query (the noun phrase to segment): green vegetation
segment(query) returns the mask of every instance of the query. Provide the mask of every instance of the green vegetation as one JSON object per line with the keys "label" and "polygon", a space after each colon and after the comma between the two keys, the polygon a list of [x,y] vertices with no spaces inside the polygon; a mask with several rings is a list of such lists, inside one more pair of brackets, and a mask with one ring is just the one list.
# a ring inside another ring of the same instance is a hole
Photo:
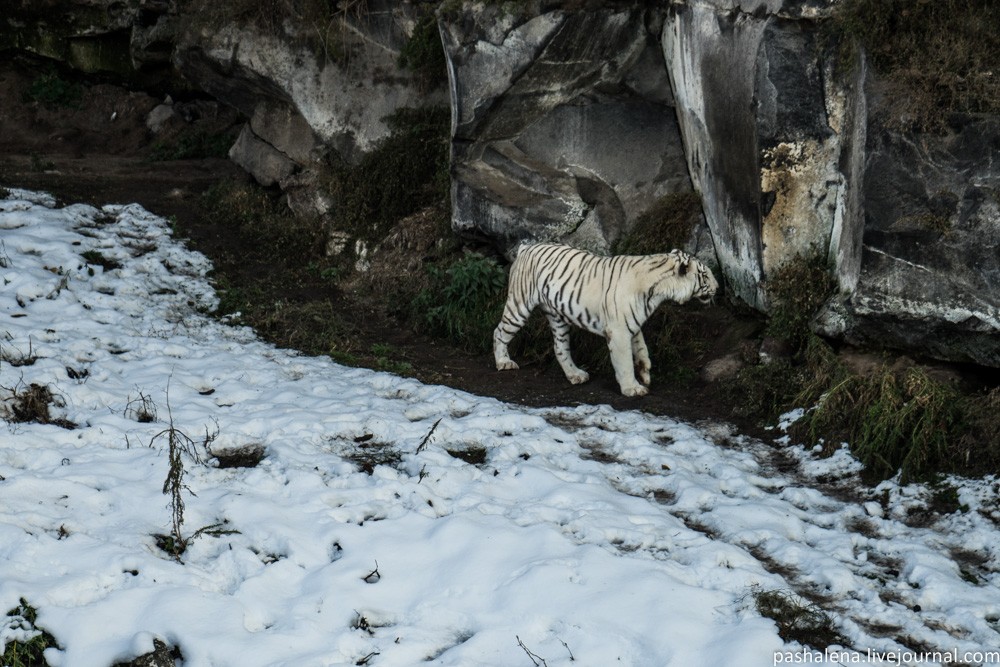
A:
{"label": "green vegetation", "polygon": [[58,644],[52,634],[37,627],[37,610],[22,598],[18,606],[8,612],[4,620],[0,621],[14,638],[5,644],[3,653],[0,657],[0,663],[6,667],[38,667],[48,664],[44,657],[44,651],[49,648],[57,648]]}
{"label": "green vegetation", "polygon": [[301,268],[311,267],[317,271],[324,253],[328,235],[326,225],[319,220],[294,216],[272,192],[258,186],[247,183],[223,182],[210,189],[202,199],[208,212],[222,227],[237,232],[245,243],[259,246],[276,261],[290,268],[293,264]]}
{"label": "green vegetation", "polygon": [[857,39],[876,71],[883,75],[890,87],[888,105],[892,122],[912,129],[938,131],[944,129],[949,113],[1000,113],[1000,59],[1000,5],[992,0],[843,0],[833,22],[833,29],[846,49]]}
{"label": "green vegetation", "polygon": [[752,593],[756,609],[761,615],[774,620],[778,628],[778,634],[786,642],[796,642],[818,649],[824,649],[833,644],[843,644],[844,640],[834,629],[832,619],[817,606],[803,601],[793,594],[783,591],[754,589]]}
{"label": "green vegetation", "polygon": [[765,288],[771,308],[766,334],[789,343],[794,351],[803,350],[810,336],[809,322],[833,291],[833,286],[825,259],[817,249],[810,254],[791,261],[780,267],[768,278]]}
{"label": "green vegetation", "polygon": [[235,135],[234,131],[212,134],[199,129],[180,133],[168,140],[160,140],[153,143],[149,157],[153,161],[158,161],[205,158],[212,157],[226,157],[235,140]]}
{"label": "green vegetation", "polygon": [[676,248],[682,248],[689,239],[702,214],[701,199],[699,193],[676,193],[665,196],[655,203],[651,209],[636,219],[629,233],[618,239],[612,249],[614,254],[650,254],[666,252]]}
{"label": "green vegetation", "polygon": [[429,333],[443,337],[468,350],[476,352],[485,352],[492,349],[492,333],[500,319],[504,303],[506,280],[505,270],[494,260],[477,254],[468,254],[446,267],[431,266],[427,269],[430,285],[418,294],[414,302],[414,313],[419,324]]}
{"label": "green vegetation", "polygon": [[827,375],[832,381],[823,386],[817,382],[805,387],[799,399],[801,405],[817,405],[793,426],[793,433],[810,441],[823,440],[831,452],[842,442],[848,442],[855,456],[865,465],[866,478],[874,482],[900,473],[903,482],[932,480],[941,472],[968,474],[995,472],[1000,460],[1000,390],[988,392],[960,392],[956,387],[931,377],[920,367],[898,368],[885,367],[869,375],[852,374],[840,366]]}
{"label": "green vegetation", "polygon": [[226,182],[211,189],[202,199],[203,206],[217,228],[224,230],[227,237],[213,258],[216,270],[215,281],[220,300],[215,314],[254,328],[262,337],[280,346],[298,349],[310,354],[328,354],[343,362],[350,362],[354,351],[341,316],[331,299],[336,290],[329,277],[349,273],[342,259],[326,257],[328,230],[320,219],[303,219],[292,215],[274,193],[253,184]]}
{"label": "green vegetation", "polygon": [[81,85],[63,78],[53,69],[35,78],[24,95],[24,101],[35,101],[50,109],[67,108],[78,108],[83,94],[83,89]]}
{"label": "green vegetation", "polygon": [[763,333],[788,348],[789,358],[778,357],[767,363],[753,363],[740,370],[730,393],[736,404],[736,415],[772,422],[781,412],[795,406],[807,388],[828,378],[830,365],[834,357],[832,350],[809,330],[809,322],[832,291],[832,284],[821,254],[817,251],[792,261],[777,269],[766,283],[766,290],[771,306],[771,312]]}
{"label": "green vegetation", "polygon": [[398,220],[429,205],[442,204],[446,201],[449,187],[450,113],[446,108],[401,109],[386,119],[392,133],[362,159],[359,165],[335,168],[329,179],[328,190],[334,207],[331,212],[334,228],[347,232],[355,238],[371,242],[379,240]]}
{"label": "green vegetation", "polygon": [[121,264],[115,260],[107,257],[97,250],[89,250],[81,253],[81,256],[88,265],[101,266],[105,271],[109,271],[121,268]]}
{"label": "green vegetation", "polygon": [[399,359],[401,352],[391,345],[384,343],[376,343],[371,346],[371,354],[374,359],[374,365],[377,370],[393,373],[399,375],[409,375],[413,373],[413,368],[410,363]]}
{"label": "green vegetation", "polygon": [[55,168],[55,164],[50,160],[44,158],[36,153],[30,153],[30,167],[32,171],[39,172],[44,172],[53,170]]}
{"label": "green vegetation", "polygon": [[779,414],[796,407],[815,406],[790,428],[794,437],[803,442],[824,442],[827,455],[846,442],[864,466],[867,480],[877,481],[900,473],[903,482],[932,479],[940,472],[974,473],[995,471],[1000,462],[1000,389],[989,393],[963,392],[951,384],[935,379],[918,366],[888,366],[866,373],[853,372],[838,359],[832,347],[809,331],[808,323],[833,288],[819,252],[778,269],[768,282],[767,289],[773,310],[764,334],[786,343],[790,354],[765,363],[748,364],[738,374],[730,393],[738,415],[772,423]]}
{"label": "green vegetation", "polygon": [[1000,391],[963,392],[953,385],[933,378],[920,366],[894,367],[887,365],[867,374],[853,372],[838,360],[832,348],[818,337],[810,334],[802,350],[790,359],[779,359],[766,364],[750,365],[741,370],[731,391],[739,415],[771,423],[781,413],[796,407],[813,406],[789,430],[797,442],[824,442],[824,453],[830,455],[846,442],[865,467],[864,477],[874,483],[899,473],[903,482],[934,480],[939,473],[982,474],[996,471],[1000,465]]}
{"label": "green vegetation", "polygon": [[433,12],[429,12],[418,21],[410,38],[401,48],[398,61],[400,67],[413,72],[417,77],[422,87],[430,89],[446,81],[446,62],[443,47],[437,25],[437,20]]}
{"label": "green vegetation", "polygon": [[912,368],[899,373],[887,369],[869,376],[849,374],[824,393],[817,407],[805,417],[801,428],[807,428],[811,439],[841,436],[849,442],[853,452],[866,465],[866,474],[875,479],[883,479],[901,471],[904,483],[936,473],[946,463],[949,440],[960,420],[959,395],[954,388],[931,380],[922,369]]}

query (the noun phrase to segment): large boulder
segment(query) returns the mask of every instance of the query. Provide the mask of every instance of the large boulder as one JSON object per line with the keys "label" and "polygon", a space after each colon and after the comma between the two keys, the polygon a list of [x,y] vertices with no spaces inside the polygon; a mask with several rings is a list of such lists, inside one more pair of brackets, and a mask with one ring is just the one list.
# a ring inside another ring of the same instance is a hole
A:
{"label": "large boulder", "polygon": [[366,12],[336,11],[316,22],[283,20],[271,25],[213,17],[188,16],[185,21],[186,30],[175,50],[174,63],[191,82],[256,121],[253,128],[257,137],[268,140],[273,136],[296,145],[291,154],[275,143],[271,145],[302,165],[317,146],[309,145],[313,138],[338,160],[355,163],[391,132],[385,119],[402,107],[445,106],[448,100],[444,88],[428,90],[418,76],[400,68],[397,60],[420,11],[428,11],[417,3],[398,3],[387,0],[370,0]]}
{"label": "large boulder", "polygon": [[604,252],[629,229],[632,222],[666,196],[691,190],[670,89],[658,43],[663,11],[638,3],[611,3],[607,6],[574,10],[530,8],[519,14],[495,4],[465,3],[458,16],[444,16],[442,32],[449,67],[453,124],[453,226],[460,232],[486,236],[506,247],[523,238],[562,240]]}

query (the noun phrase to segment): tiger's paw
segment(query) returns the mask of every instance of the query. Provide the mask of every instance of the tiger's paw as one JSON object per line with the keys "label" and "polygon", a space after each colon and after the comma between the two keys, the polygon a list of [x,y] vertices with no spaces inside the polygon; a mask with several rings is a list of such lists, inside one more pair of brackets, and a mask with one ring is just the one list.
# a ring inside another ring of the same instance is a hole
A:
{"label": "tiger's paw", "polygon": [[648,394],[649,390],[646,386],[637,385],[633,387],[622,387],[621,392],[624,396],[631,397],[635,397],[644,396]]}
{"label": "tiger's paw", "polygon": [[566,375],[570,383],[575,384],[581,384],[590,380],[589,375],[587,372],[580,370],[580,371]]}
{"label": "tiger's paw", "polygon": [[511,370],[516,370],[520,368],[517,363],[511,360],[505,361],[497,361],[496,365],[498,371]]}

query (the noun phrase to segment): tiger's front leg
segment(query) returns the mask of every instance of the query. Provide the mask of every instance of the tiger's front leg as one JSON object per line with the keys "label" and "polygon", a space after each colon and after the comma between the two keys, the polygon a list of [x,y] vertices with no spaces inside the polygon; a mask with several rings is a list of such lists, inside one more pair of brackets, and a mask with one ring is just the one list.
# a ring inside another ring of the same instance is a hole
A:
{"label": "tiger's front leg", "polygon": [[493,340],[494,357],[497,370],[517,370],[520,366],[509,357],[508,345],[516,334],[528,320],[533,306],[529,307],[520,303],[514,296],[509,296],[500,322],[494,331]]}
{"label": "tiger's front leg", "polygon": [[630,397],[641,396],[648,394],[648,388],[642,385],[636,380],[633,359],[633,335],[624,329],[620,331],[610,331],[607,335],[608,345],[612,363],[622,395]]}

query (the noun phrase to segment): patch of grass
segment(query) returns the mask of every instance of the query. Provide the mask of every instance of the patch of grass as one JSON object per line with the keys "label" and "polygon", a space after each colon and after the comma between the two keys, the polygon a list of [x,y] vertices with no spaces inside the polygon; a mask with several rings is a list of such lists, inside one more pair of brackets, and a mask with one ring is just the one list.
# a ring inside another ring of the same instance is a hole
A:
{"label": "patch of grass", "polygon": [[354,447],[343,454],[344,458],[357,466],[362,471],[369,475],[373,474],[376,467],[381,465],[396,467],[402,462],[402,454],[396,445],[388,443],[383,443],[372,439],[370,435],[356,438]]}
{"label": "patch of grass", "polygon": [[470,351],[485,352],[492,348],[492,332],[499,321],[503,310],[506,281],[506,272],[495,260],[478,254],[469,253],[446,267],[430,266],[427,270],[431,286],[421,292],[414,301],[414,312],[418,325],[428,333],[442,337]]}
{"label": "patch of grass", "polygon": [[1000,113],[1000,40],[1000,4],[987,0],[970,1],[966,0],[843,0],[830,26],[848,51],[854,39],[861,45],[876,71],[883,75],[890,86],[888,101],[891,123],[906,129],[943,131],[950,113]]}
{"label": "patch of grass", "polygon": [[943,514],[949,514],[957,512],[969,512],[968,505],[961,503],[957,488],[946,480],[943,476],[938,475],[930,484],[932,495],[930,506],[933,510]]}
{"label": "patch of grass", "polygon": [[931,379],[921,368],[910,368],[900,373],[888,368],[868,376],[849,375],[825,392],[816,408],[809,412],[802,422],[812,440],[823,438],[831,443],[847,441],[855,455],[865,466],[866,475],[872,479],[884,479],[900,472],[903,483],[935,475],[947,461],[949,439],[960,422],[959,394],[954,388]]}
{"label": "patch of grass", "polygon": [[833,283],[825,260],[818,250],[790,261],[777,269],[768,277],[765,287],[770,305],[770,312],[765,334],[786,341],[796,352],[803,348],[812,335],[809,328],[811,319],[833,291]]}
{"label": "patch of grass", "polygon": [[418,20],[410,37],[400,50],[398,61],[399,66],[414,73],[423,88],[429,90],[445,82],[447,76],[445,55],[438,28],[436,17],[432,11],[427,13]]}
{"label": "patch of grass", "polygon": [[159,140],[153,143],[149,157],[150,161],[160,161],[207,158],[212,157],[226,157],[235,140],[235,132],[231,131],[220,133],[210,133],[203,130],[192,130],[182,132],[168,140]]}
{"label": "patch of grass", "polygon": [[11,423],[28,423],[51,424],[68,429],[76,429],[76,424],[68,420],[53,417],[50,412],[50,406],[55,405],[62,407],[63,401],[48,386],[35,383],[25,385],[20,381],[15,387],[11,388],[4,387],[0,388],[9,394],[4,405],[5,419]]}
{"label": "patch of grass", "polygon": [[22,99],[26,102],[31,101],[37,102],[50,109],[66,108],[71,109],[79,108],[82,97],[83,89],[80,84],[63,78],[54,69],[35,78],[25,92]]}
{"label": "patch of grass", "polygon": [[807,377],[808,369],[787,359],[778,359],[771,362],[744,366],[738,372],[730,393],[735,405],[734,413],[739,416],[753,419],[765,423],[771,423],[787,408],[791,407],[794,400],[799,393]]}
{"label": "patch of grass", "polygon": [[389,344],[381,343],[377,343],[372,345],[370,352],[374,360],[374,365],[375,369],[400,375],[411,375],[413,372],[413,367],[409,362],[399,359],[401,352]]}
{"label": "patch of grass", "polygon": [[55,166],[54,162],[43,157],[35,153],[30,153],[30,170],[37,172],[44,172],[53,170]]}
{"label": "patch of grass", "polygon": [[265,339],[281,347],[297,349],[310,354],[326,354],[343,363],[357,364],[358,346],[351,341],[351,329],[344,324],[336,281],[349,274],[351,269],[344,259],[327,257],[325,251],[328,234],[325,224],[317,219],[298,219],[285,209],[274,193],[255,185],[238,183],[223,183],[210,190],[202,200],[207,214],[226,237],[213,259],[216,269],[215,282],[220,301],[214,315],[252,327]]}
{"label": "patch of grass", "polygon": [[259,465],[264,458],[266,453],[266,447],[261,443],[250,443],[243,446],[221,450],[214,450],[210,453],[216,460],[219,468],[223,469],[230,468],[253,468]]}
{"label": "patch of grass", "polygon": [[474,446],[460,449],[456,448],[446,448],[446,451],[449,455],[472,465],[481,465],[486,462],[488,453],[485,447],[479,446]]}
{"label": "patch of grass", "polygon": [[386,119],[392,133],[385,139],[356,166],[342,166],[333,169],[328,180],[327,189],[333,205],[331,212],[334,228],[348,233],[354,238],[373,243],[381,239],[397,221],[427,206],[436,204],[445,205],[449,189],[450,113],[446,108],[400,109]]}
{"label": "patch of grass", "polygon": [[785,591],[756,589],[751,593],[757,611],[763,616],[774,620],[777,625],[779,636],[786,642],[796,642],[821,650],[831,645],[844,643],[843,637],[833,629],[833,621],[831,617],[815,605],[800,600],[797,596]]}
{"label": "patch of grass", "polygon": [[677,193],[663,197],[652,206],[650,210],[637,218],[629,232],[615,242],[612,249],[614,254],[623,254],[638,255],[668,252],[673,249],[683,247],[689,239],[702,214],[701,199],[699,193]]}
{"label": "patch of grass", "polygon": [[5,630],[4,634],[14,638],[8,640],[0,657],[0,663],[6,667],[38,667],[48,664],[44,657],[44,651],[49,648],[59,648],[55,638],[47,631],[37,627],[37,610],[28,603],[25,599],[21,598],[18,606],[7,612],[6,618],[0,621]]}
{"label": "patch of grass", "polygon": [[763,423],[772,423],[782,413],[789,409],[814,402],[835,378],[847,372],[837,363],[833,349],[816,335],[810,335],[798,355],[791,358],[779,358],[767,363],[751,363],[740,369],[729,392],[734,405],[734,413],[741,417],[750,418]]}
{"label": "patch of grass", "polygon": [[96,250],[89,250],[81,253],[81,257],[90,265],[101,266],[105,271],[109,271],[121,268],[121,264],[115,260],[107,257]]}
{"label": "patch of grass", "polygon": [[276,193],[253,184],[224,181],[209,189],[203,197],[202,202],[208,213],[220,226],[237,232],[246,243],[260,244],[265,252],[279,264],[285,266],[291,265],[314,266],[324,257],[328,233],[326,225],[318,218],[302,218],[294,216],[280,200]]}

